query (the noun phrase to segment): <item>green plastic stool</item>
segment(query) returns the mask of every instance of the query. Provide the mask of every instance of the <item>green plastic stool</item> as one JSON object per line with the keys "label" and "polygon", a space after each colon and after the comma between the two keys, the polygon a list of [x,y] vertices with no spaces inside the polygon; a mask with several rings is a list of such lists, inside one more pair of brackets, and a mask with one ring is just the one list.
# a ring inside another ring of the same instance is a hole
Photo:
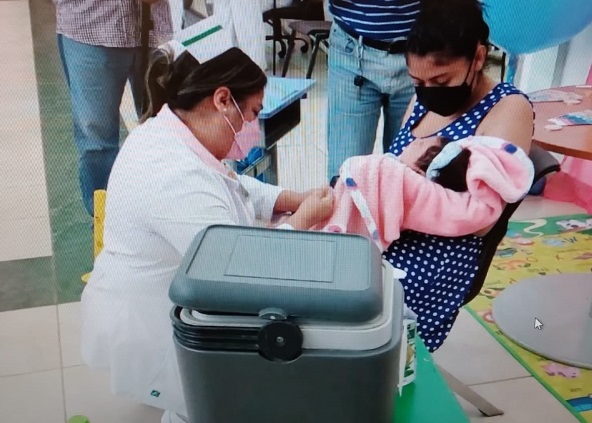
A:
{"label": "green plastic stool", "polygon": [[85,416],[79,415],[71,417],[68,421],[68,423],[90,423],[90,420]]}

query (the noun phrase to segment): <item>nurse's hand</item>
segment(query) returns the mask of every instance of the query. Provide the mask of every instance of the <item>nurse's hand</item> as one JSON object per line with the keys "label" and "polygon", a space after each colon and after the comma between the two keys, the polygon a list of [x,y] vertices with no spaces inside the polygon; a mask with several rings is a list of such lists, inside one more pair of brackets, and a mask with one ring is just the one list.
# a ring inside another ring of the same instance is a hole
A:
{"label": "nurse's hand", "polygon": [[326,220],[331,217],[333,210],[334,197],[332,188],[328,186],[310,191],[309,195],[304,199],[294,215],[290,217],[288,223],[296,229],[308,229]]}
{"label": "nurse's hand", "polygon": [[295,213],[304,201],[311,195],[318,191],[324,192],[325,187],[318,189],[314,189],[304,192],[298,192],[287,190],[282,191],[278,197],[274,206],[273,214],[280,214],[288,212],[291,213]]}

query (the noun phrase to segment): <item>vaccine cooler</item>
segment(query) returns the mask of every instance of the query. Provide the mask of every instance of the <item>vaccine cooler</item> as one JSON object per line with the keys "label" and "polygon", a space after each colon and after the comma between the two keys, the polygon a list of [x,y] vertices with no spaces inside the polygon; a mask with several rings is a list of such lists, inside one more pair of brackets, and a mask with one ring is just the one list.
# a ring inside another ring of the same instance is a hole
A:
{"label": "vaccine cooler", "polygon": [[363,236],[217,225],[209,227],[197,235],[188,251],[170,288],[169,296],[175,305],[171,313],[175,345],[190,423],[392,423],[399,376],[399,356],[402,342],[403,320],[403,291],[391,265],[382,260],[377,246]]}

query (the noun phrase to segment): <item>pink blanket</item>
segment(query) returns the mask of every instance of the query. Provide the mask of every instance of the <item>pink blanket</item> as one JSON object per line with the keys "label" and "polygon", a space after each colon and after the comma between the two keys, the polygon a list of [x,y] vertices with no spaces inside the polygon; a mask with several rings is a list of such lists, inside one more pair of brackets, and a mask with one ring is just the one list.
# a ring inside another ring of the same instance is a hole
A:
{"label": "pink blanket", "polygon": [[399,237],[402,230],[410,229],[429,234],[445,236],[459,236],[471,234],[496,222],[501,214],[505,203],[516,202],[525,196],[531,186],[534,172],[530,161],[522,150],[499,139],[488,137],[473,137],[456,142],[470,150],[471,154],[467,175],[468,192],[459,193],[446,189],[415,172],[391,155],[376,155],[353,157],[344,162],[340,172],[340,177],[334,189],[335,199],[334,213],[327,222],[314,228],[327,231],[352,233],[368,236],[383,250]]}

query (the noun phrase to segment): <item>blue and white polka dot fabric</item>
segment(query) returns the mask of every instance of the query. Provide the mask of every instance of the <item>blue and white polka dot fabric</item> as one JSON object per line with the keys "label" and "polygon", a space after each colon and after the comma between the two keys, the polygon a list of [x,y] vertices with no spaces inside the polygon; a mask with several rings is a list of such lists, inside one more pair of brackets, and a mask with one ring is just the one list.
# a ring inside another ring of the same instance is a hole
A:
{"label": "blue and white polka dot fabric", "polygon": [[[483,248],[483,239],[473,235],[453,238],[449,238],[425,234],[412,231],[404,231],[399,238],[382,254],[393,266],[407,271],[407,277],[401,280],[405,290],[405,302],[418,316],[418,332],[430,352],[439,348],[448,335],[457,316],[458,312],[478,270],[479,259]],[[510,84],[500,83],[490,91],[480,103],[434,135],[442,136],[454,141],[474,135],[478,125],[496,103],[507,95],[522,94],[519,90]],[[414,139],[411,131],[428,111],[416,101],[412,114],[391,145],[390,152],[398,156]],[[426,210],[426,219],[429,219],[429,210]]]}

